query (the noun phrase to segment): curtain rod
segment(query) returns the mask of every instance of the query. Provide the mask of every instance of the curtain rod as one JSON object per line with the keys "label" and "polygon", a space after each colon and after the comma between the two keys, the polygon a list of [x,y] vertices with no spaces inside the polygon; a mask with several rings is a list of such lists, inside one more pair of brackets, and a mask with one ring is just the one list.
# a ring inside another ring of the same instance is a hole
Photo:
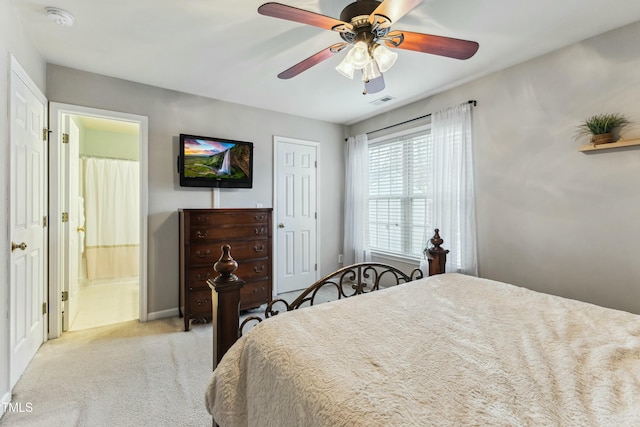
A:
{"label": "curtain rod", "polygon": [[[398,123],[388,126],[375,130],[365,133],[368,135],[384,130],[385,130],[405,124],[425,118],[429,117],[433,114],[430,113],[428,114],[411,119]],[[473,104],[474,107],[478,105],[476,100],[470,100],[469,99],[468,104]],[[347,140],[345,137],[345,141]]]}

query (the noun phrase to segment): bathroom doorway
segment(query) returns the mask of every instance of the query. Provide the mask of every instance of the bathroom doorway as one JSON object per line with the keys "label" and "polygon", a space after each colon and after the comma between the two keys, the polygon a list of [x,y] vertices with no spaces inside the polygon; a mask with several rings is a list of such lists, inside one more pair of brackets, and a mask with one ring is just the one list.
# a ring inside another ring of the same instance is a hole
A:
{"label": "bathroom doorway", "polygon": [[59,331],[74,331],[139,319],[146,321],[146,262],[141,262],[145,258],[146,230],[146,150],[146,120],[133,120],[120,114],[82,108],[76,109],[66,106],[57,112],[63,148],[58,156],[60,181],[57,186],[64,220],[59,230],[51,230],[53,235],[57,231],[63,236],[58,243],[62,249],[57,271],[61,288]]}

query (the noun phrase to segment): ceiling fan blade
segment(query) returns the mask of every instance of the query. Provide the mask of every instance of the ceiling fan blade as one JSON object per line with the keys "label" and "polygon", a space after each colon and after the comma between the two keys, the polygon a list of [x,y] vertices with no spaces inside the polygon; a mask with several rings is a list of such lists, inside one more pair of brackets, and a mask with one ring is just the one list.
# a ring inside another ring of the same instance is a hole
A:
{"label": "ceiling fan blade", "polygon": [[380,76],[367,82],[365,82],[365,90],[363,94],[370,94],[377,93],[383,90],[384,90],[385,86],[384,78],[382,74]]}
{"label": "ceiling fan blade", "polygon": [[369,17],[369,21],[373,26],[377,23],[379,28],[387,28],[397,21],[423,1],[421,0],[384,0],[371,14]]}
{"label": "ceiling fan blade", "polygon": [[329,30],[342,31],[344,30],[351,31],[353,28],[351,24],[323,15],[290,6],[274,2],[270,2],[262,5],[258,8],[258,12],[263,15],[293,21],[318,27]]}
{"label": "ceiling fan blade", "polygon": [[[390,47],[396,47],[401,49],[410,50],[463,60],[471,57],[477,52],[479,45],[477,42],[453,38],[403,31],[393,31],[388,33],[384,40],[386,45]],[[398,45],[389,40],[401,40]]]}
{"label": "ceiling fan blade", "polygon": [[292,78],[323,61],[329,58],[346,47],[348,43],[337,43],[315,54],[282,72],[278,74],[278,78],[283,79],[288,79]]}

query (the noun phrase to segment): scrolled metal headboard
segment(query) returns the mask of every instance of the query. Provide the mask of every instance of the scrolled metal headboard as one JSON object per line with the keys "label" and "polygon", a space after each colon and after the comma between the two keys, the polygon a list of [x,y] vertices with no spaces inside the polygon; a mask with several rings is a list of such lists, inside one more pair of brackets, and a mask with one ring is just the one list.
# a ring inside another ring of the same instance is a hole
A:
{"label": "scrolled metal headboard", "polygon": [[421,270],[417,268],[408,275],[396,268],[387,264],[372,262],[364,262],[343,267],[325,276],[301,292],[296,299],[290,302],[281,298],[271,300],[267,305],[263,315],[255,315],[245,318],[241,324],[239,333],[240,337],[248,326],[253,326],[263,320],[274,316],[284,311],[290,311],[309,306],[313,306],[317,301],[320,291],[325,291],[321,294],[326,297],[328,291],[334,293],[328,300],[341,299],[375,291],[384,288],[397,285],[424,277]]}

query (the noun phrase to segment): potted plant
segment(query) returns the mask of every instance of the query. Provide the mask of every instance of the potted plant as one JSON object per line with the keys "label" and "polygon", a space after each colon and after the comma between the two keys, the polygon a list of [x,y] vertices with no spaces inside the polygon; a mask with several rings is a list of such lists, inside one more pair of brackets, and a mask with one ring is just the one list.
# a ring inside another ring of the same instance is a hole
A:
{"label": "potted plant", "polygon": [[578,130],[576,135],[576,139],[585,136],[591,136],[590,142],[595,145],[613,142],[615,140],[614,131],[618,131],[630,123],[630,121],[620,114],[616,113],[612,114],[601,114],[592,116],[586,119],[583,123],[578,126]]}

